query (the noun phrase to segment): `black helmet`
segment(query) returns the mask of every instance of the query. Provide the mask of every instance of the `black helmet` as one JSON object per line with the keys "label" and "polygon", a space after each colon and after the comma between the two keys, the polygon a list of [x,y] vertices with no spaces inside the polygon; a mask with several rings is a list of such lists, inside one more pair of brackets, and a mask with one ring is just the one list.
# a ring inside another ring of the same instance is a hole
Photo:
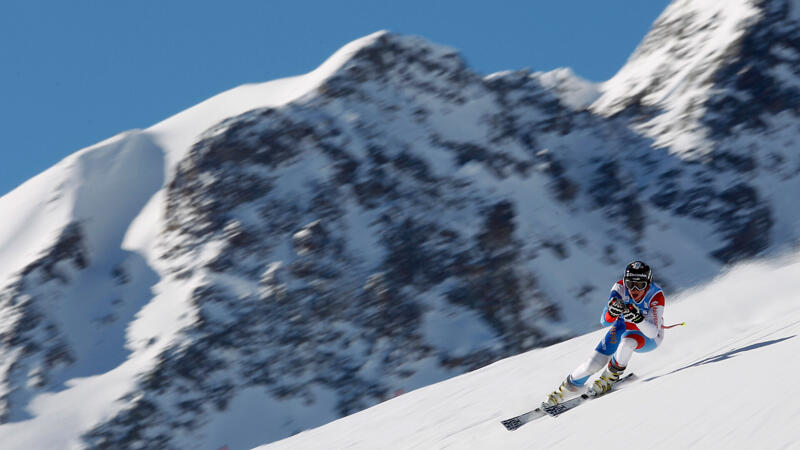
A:
{"label": "black helmet", "polygon": [[645,290],[652,281],[652,272],[649,266],[643,262],[637,260],[628,264],[625,270],[623,281],[624,285],[630,290],[632,289],[637,290]]}

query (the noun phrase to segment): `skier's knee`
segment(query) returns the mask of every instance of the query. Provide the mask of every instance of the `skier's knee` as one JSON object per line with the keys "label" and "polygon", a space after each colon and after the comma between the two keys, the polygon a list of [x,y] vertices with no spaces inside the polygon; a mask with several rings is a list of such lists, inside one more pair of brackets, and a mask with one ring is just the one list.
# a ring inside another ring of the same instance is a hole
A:
{"label": "skier's knee", "polygon": [[595,354],[572,372],[571,375],[572,379],[579,382],[581,381],[585,382],[587,377],[605,367],[612,356],[606,355],[596,351]]}

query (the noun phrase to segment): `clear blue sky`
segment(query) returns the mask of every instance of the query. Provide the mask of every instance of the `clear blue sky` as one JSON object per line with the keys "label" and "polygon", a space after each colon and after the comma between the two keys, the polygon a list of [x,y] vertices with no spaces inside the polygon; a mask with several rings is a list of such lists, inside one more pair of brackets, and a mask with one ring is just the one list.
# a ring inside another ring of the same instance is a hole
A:
{"label": "clear blue sky", "polygon": [[345,43],[381,29],[422,36],[431,41],[457,48],[474,70],[486,74],[502,70],[529,68],[542,71],[569,66],[579,75],[594,81],[605,81],[619,69],[669,1],[665,0],[493,0],[415,0],[393,1],[367,0],[264,0],[260,1],[112,0],[2,0],[0,10],[0,196],[74,152],[127,129],[147,127],[220,92],[247,82],[259,82],[309,72]]}

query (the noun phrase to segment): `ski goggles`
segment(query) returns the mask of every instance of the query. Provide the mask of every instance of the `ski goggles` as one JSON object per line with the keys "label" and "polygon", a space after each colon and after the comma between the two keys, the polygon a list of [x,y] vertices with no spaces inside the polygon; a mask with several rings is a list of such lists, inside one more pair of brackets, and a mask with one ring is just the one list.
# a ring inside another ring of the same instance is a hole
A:
{"label": "ski goggles", "polygon": [[646,289],[649,284],[647,281],[643,281],[625,280],[624,283],[625,287],[629,289],[630,290],[636,290],[640,291]]}

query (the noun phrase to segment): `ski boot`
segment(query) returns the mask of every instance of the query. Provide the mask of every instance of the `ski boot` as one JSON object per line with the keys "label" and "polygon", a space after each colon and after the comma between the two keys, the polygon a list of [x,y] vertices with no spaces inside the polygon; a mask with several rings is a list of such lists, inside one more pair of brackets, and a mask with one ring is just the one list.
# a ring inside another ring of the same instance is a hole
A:
{"label": "ski boot", "polygon": [[611,390],[612,386],[619,380],[625,369],[625,367],[621,367],[615,364],[613,360],[608,363],[608,365],[599,378],[596,379],[591,387],[587,390],[587,395],[592,396],[597,396],[605,393]]}
{"label": "ski boot", "polygon": [[569,374],[568,376],[555,391],[552,392],[542,404],[544,406],[554,406],[578,395],[581,390],[581,387],[573,383]]}

